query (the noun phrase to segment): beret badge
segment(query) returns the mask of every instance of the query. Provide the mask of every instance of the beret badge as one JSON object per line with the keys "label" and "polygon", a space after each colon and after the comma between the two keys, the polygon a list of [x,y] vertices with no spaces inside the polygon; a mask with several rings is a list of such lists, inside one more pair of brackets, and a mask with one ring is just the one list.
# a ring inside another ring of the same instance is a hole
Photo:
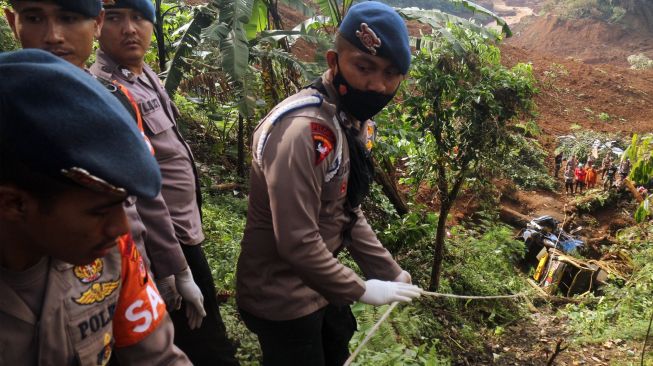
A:
{"label": "beret badge", "polygon": [[375,55],[377,54],[377,48],[381,47],[382,41],[369,26],[365,23],[360,23],[360,30],[356,30],[356,35],[360,40],[364,47],[368,50],[370,54]]}

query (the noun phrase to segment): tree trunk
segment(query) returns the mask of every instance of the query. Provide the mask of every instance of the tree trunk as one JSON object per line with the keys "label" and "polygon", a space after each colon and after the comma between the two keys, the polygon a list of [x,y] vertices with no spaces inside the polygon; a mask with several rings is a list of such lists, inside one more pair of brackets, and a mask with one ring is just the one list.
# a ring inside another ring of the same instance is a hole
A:
{"label": "tree trunk", "polygon": [[155,17],[156,17],[155,32],[157,44],[157,51],[159,66],[159,71],[162,72],[166,70],[167,56],[166,52],[165,39],[165,35],[163,29],[163,17],[161,11],[161,4],[162,0],[156,0]]}
{"label": "tree trunk", "polygon": [[451,207],[447,205],[441,205],[440,210],[440,215],[438,219],[438,224],[436,232],[435,244],[433,262],[431,275],[429,287],[429,291],[437,291],[439,287],[444,248],[447,216]]}
{"label": "tree trunk", "polygon": [[373,161],[375,173],[375,181],[382,186],[382,191],[388,198],[399,215],[402,216],[409,212],[409,208],[403,196],[396,186],[395,182],[385,169],[383,169],[377,160],[373,158]]}
{"label": "tree trunk", "polygon": [[245,149],[245,145],[244,141],[245,139],[244,134],[245,136],[244,129],[244,121],[243,116],[239,113],[238,120],[237,147],[238,151],[237,152],[237,175],[241,178],[245,177],[244,165],[245,155],[244,151]]}

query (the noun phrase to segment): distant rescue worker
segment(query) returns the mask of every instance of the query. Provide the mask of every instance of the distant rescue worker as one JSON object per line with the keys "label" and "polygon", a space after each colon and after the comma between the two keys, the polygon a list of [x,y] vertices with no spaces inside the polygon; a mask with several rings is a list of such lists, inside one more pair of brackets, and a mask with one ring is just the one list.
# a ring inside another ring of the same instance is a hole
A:
{"label": "distant rescue worker", "polygon": [[575,187],[575,191],[582,194],[585,186],[586,170],[583,164],[581,162],[576,169],[575,168],[574,175],[576,184]]}
{"label": "distant rescue worker", "polygon": [[590,167],[593,166],[594,162],[594,157],[592,152],[591,151],[588,155],[587,160],[585,165],[586,167]]}
{"label": "distant rescue worker", "polygon": [[[64,0],[38,1],[10,0],[12,7],[4,10],[7,20],[23,48],[38,48],[56,55],[88,72],[85,65],[92,52],[94,39],[99,36],[104,19],[104,11],[100,0]],[[151,266],[157,286],[170,310],[178,309],[181,299],[197,304],[198,310],[202,309],[202,294],[191,278],[192,276],[181,248],[170,230],[171,240],[158,240],[163,235],[158,231],[151,230],[147,231],[137,209],[134,196],[125,201],[125,207],[133,240],[142,252],[147,265]],[[139,107],[127,89],[110,75],[104,75],[96,78],[116,97],[132,116],[139,129],[143,132],[143,123]],[[158,194],[155,198],[140,198],[138,206],[166,206],[162,195]],[[149,239],[144,243],[145,238]]]}
{"label": "distant rescue worker", "polygon": [[605,175],[607,171],[612,165],[612,159],[611,154],[612,153],[608,152],[603,159],[601,165],[600,169],[601,171],[601,179],[604,179]]}
{"label": "distant rescue worker", "polygon": [[[146,248],[165,246],[153,242],[163,242],[170,246],[180,246],[190,269],[174,275],[176,288],[181,291],[180,285],[195,282],[201,291],[189,297],[177,311],[172,311],[171,316],[175,326],[175,342],[196,365],[236,365],[235,349],[228,339],[218,306],[212,274],[201,245],[205,238],[202,230],[201,213],[201,195],[198,175],[193,156],[189,147],[179,132],[176,122],[179,112],[162,86],[157,74],[143,61],[150,46],[155,18],[154,6],[150,0],[118,0],[104,3],[106,13],[99,40],[99,49],[96,55],[96,61],[91,67],[91,72],[98,77],[117,80],[127,87],[140,107],[144,124],[145,133],[151,142],[162,173],[162,202],[137,201],[137,209],[147,229]],[[157,269],[154,262],[154,273]]]}
{"label": "distant rescue worker", "polygon": [[67,62],[42,50],[25,50],[0,54],[0,263],[0,365],[105,365],[114,352],[121,365],[190,365],[189,359],[173,344],[173,327],[164,304],[130,236],[123,204],[129,195],[152,198],[160,191],[161,178],[157,164],[131,117],[115,97],[88,74]]}
{"label": "distant rescue worker", "polygon": [[587,170],[586,173],[585,182],[588,190],[594,188],[596,184],[597,178],[597,172],[594,168],[594,167],[590,165]]}
{"label": "distant rescue worker", "polygon": [[572,155],[567,162],[567,167],[571,167],[571,168],[573,172],[576,168],[578,164],[578,161],[574,154]]}
{"label": "distant rescue worker", "polygon": [[561,168],[563,160],[563,153],[561,152],[555,156],[554,161],[554,177],[557,178],[558,178],[559,172]]}
{"label": "distant rescue worker", "polygon": [[563,177],[564,177],[566,194],[574,194],[574,170],[571,165],[568,164],[566,167]]}
{"label": "distant rescue worker", "polygon": [[[411,58],[408,34],[405,23],[393,8],[375,1],[354,4],[344,17],[336,37],[335,48],[326,52],[329,69],[308,87],[282,101],[258,124],[253,136],[248,215],[237,270],[237,302],[245,325],[257,335],[262,348],[264,365],[342,365],[349,355],[348,344],[357,326],[349,305],[357,301],[375,305],[389,304],[395,301],[408,301],[421,294],[421,289],[411,284],[411,276],[399,266],[379,241],[361,211],[360,204],[369,191],[373,172],[368,149],[373,134],[368,127],[371,119],[391,101],[408,72]],[[336,255],[345,248],[359,265],[367,281],[339,261]]]}
{"label": "distant rescue worker", "polygon": [[604,190],[608,190],[613,186],[614,182],[615,176],[618,170],[616,166],[612,164],[610,164],[610,165],[606,170],[605,175],[603,181],[603,188]]}
{"label": "distant rescue worker", "polygon": [[625,157],[623,157],[620,163],[618,171],[620,177],[620,181],[624,181],[628,176],[630,172],[631,166],[630,159]]}

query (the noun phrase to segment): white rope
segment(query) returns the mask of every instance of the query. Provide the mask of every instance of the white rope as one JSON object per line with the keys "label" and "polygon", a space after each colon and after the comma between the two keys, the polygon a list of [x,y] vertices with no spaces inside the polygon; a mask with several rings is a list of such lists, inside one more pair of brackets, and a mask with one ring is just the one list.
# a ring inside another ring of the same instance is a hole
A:
{"label": "white rope", "polygon": [[[377,321],[363,340],[345,362],[343,366],[349,366],[358,355],[363,348],[369,341],[379,328],[384,321],[388,318],[390,314],[398,304],[398,302],[393,302],[383,314],[379,320]],[[439,297],[463,299],[475,300],[492,299],[501,299],[522,297],[526,295],[526,292],[510,295],[478,296],[466,295],[461,295],[438,293],[436,292],[422,291],[422,295],[434,297]]]}
{"label": "white rope", "polygon": [[390,314],[398,304],[398,302],[393,302],[384,313],[382,316],[371,329],[370,331],[356,349],[349,357],[345,362],[343,366],[349,366],[351,363],[357,356],[362,349],[367,343],[378,329],[383,322],[387,319]]}

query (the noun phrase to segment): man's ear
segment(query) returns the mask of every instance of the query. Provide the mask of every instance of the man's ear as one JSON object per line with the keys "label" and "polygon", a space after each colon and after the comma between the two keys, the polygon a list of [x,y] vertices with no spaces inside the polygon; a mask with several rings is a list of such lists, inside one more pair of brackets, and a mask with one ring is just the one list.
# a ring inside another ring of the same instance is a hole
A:
{"label": "man's ear", "polygon": [[27,192],[11,185],[0,185],[0,220],[16,222],[23,220],[26,216],[28,212],[36,207],[36,199]]}
{"label": "man's ear", "polygon": [[101,30],[103,25],[105,15],[105,11],[106,10],[102,9],[97,17],[94,18],[95,22],[95,39],[99,39],[99,38],[101,34]]}
{"label": "man's ear", "polygon": [[326,54],[327,63],[329,68],[334,75],[338,70],[338,53],[334,50],[328,50]]}
{"label": "man's ear", "polygon": [[16,28],[15,22],[16,20],[16,15],[12,9],[6,8],[5,7],[4,11],[7,22],[12,30],[13,33],[15,38],[19,41],[20,41]]}

